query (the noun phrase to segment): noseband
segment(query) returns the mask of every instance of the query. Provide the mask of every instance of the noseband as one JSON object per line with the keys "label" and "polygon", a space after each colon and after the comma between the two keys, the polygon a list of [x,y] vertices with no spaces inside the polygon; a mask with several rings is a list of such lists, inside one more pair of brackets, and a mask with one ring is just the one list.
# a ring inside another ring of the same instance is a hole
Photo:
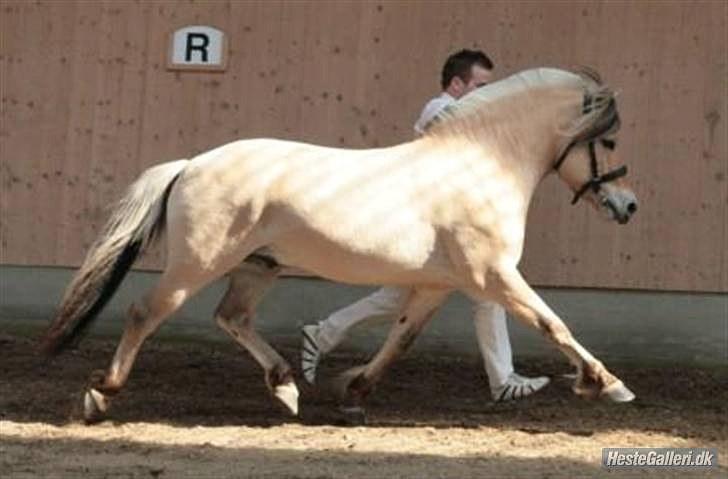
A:
{"label": "noseband", "polygon": [[[616,146],[614,141],[602,138],[593,138],[581,141],[572,141],[566,148],[554,164],[554,170],[558,171],[571,150],[576,145],[587,142],[589,151],[590,158],[591,178],[580,187],[575,193],[571,203],[572,205],[577,203],[581,196],[591,189],[594,193],[598,193],[601,189],[602,184],[613,181],[628,174],[626,165],[614,169],[602,175],[599,175],[594,143],[598,140],[606,149],[613,150]],[[591,113],[593,100],[592,96],[587,93],[584,97],[582,114]],[[611,130],[617,120],[616,116],[604,130],[605,132]]]}

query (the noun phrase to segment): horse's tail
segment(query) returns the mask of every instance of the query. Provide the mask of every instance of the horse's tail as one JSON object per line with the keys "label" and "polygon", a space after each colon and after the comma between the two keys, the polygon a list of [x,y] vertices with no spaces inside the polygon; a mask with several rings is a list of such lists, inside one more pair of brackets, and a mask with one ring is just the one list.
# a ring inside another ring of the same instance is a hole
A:
{"label": "horse's tail", "polygon": [[54,318],[41,340],[40,350],[49,355],[54,355],[79,338],[111,298],[137,257],[164,230],[167,199],[176,180],[189,161],[178,160],[153,167],[145,171],[129,188],[112,213],[110,218],[99,236],[92,245],[83,263],[68,286]]}

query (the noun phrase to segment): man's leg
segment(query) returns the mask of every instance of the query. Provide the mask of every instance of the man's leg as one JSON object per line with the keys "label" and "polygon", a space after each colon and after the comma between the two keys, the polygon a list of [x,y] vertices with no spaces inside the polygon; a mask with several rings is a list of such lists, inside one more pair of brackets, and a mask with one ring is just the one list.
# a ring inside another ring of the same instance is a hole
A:
{"label": "man's leg", "polygon": [[541,389],[549,383],[549,379],[545,377],[528,378],[519,375],[514,372],[511,347],[507,327],[505,310],[498,303],[482,302],[475,305],[475,315],[474,320],[479,347],[482,355],[493,399],[497,401],[504,401],[524,398]]}
{"label": "man's leg", "polygon": [[315,382],[316,369],[322,356],[333,350],[344,340],[349,329],[359,323],[375,316],[389,316],[393,318],[402,307],[410,292],[410,288],[383,287],[372,294],[352,304],[333,313],[324,320],[314,325],[307,325],[302,328],[303,338],[303,344],[301,357],[304,376],[309,383]]}

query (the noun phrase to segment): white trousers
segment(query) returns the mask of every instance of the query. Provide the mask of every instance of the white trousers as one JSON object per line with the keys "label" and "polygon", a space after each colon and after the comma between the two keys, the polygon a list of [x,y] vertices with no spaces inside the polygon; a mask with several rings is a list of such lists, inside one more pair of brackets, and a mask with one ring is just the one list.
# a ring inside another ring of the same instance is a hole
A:
{"label": "white trousers", "polygon": [[[394,319],[410,292],[410,288],[383,287],[372,294],[350,305],[335,312],[319,323],[320,330],[317,339],[322,353],[328,353],[344,340],[349,329],[362,322],[377,316],[388,316]],[[504,384],[508,378],[514,371],[512,361],[512,352],[507,329],[505,310],[497,303],[481,302],[474,307],[474,321],[479,348],[481,352],[491,388],[496,388]]]}

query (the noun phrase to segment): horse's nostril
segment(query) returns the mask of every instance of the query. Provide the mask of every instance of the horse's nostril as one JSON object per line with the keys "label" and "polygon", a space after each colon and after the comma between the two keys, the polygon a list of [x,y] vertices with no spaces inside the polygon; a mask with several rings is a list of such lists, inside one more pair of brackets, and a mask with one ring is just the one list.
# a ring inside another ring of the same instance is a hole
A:
{"label": "horse's nostril", "polygon": [[637,203],[635,202],[630,202],[627,206],[627,211],[628,211],[630,215],[635,213],[637,210]]}

